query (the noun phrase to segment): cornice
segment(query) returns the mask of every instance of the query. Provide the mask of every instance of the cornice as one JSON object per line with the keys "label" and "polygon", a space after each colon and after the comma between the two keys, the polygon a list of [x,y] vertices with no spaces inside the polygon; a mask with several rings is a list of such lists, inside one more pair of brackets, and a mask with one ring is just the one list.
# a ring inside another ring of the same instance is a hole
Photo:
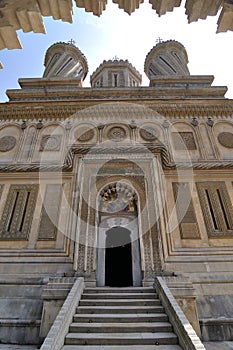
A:
{"label": "cornice", "polygon": [[101,155],[115,156],[123,154],[125,156],[135,154],[141,154],[142,156],[146,154],[158,154],[160,155],[163,168],[168,170],[181,169],[205,170],[224,169],[233,169],[233,161],[221,161],[179,162],[175,163],[171,161],[170,154],[165,145],[160,143],[142,144],[138,145],[126,144],[118,145],[114,144],[106,146],[92,145],[79,145],[71,146],[64,160],[64,163],[44,164],[39,163],[29,164],[0,164],[0,172],[65,172],[69,172],[73,170],[75,155],[84,156],[87,154],[96,156]]}
{"label": "cornice", "polygon": [[167,101],[172,100],[215,100],[213,99],[223,100],[228,87],[220,86],[202,86],[204,85],[193,86],[188,84],[184,86],[177,86],[173,87],[164,85],[166,86],[150,87],[139,87],[121,88],[117,87],[111,88],[72,88],[74,87],[66,88],[64,84],[64,90],[61,85],[59,88],[51,87],[45,85],[38,88],[26,89],[15,89],[7,90],[6,93],[10,100],[9,104],[13,102],[32,104],[30,103],[59,102],[64,102],[71,103],[69,102],[96,101],[124,101],[128,100],[132,101],[161,100]]}
{"label": "cornice", "polygon": [[[174,104],[174,100],[170,103],[164,101],[152,102],[149,101],[145,102],[140,100],[136,102],[140,106],[144,106],[154,111],[167,118],[178,117],[182,118],[183,117],[233,117],[233,100],[215,101],[215,103],[212,101],[189,101],[189,103],[178,101]],[[41,105],[36,103],[29,106],[10,103],[5,103],[0,105],[0,120],[6,121],[28,119],[42,119],[47,120],[54,119],[58,120],[67,118],[78,112],[87,108],[96,106],[102,103],[109,103],[109,101],[92,101],[88,103],[77,103],[69,104],[68,106],[63,103],[59,104],[45,104]]]}

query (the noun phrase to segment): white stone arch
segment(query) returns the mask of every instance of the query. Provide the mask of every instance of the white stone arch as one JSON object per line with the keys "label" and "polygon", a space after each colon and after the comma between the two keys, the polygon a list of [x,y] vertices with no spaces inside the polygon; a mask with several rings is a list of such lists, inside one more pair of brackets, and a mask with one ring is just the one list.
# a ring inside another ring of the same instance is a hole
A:
{"label": "white stone arch", "polygon": [[44,125],[42,124],[40,129],[37,125],[37,140],[34,154],[33,161],[39,161],[43,163],[50,161],[57,161],[61,159],[64,153],[65,139],[65,129],[63,124],[56,122],[51,121]]}
{"label": "white stone arch", "polygon": [[[161,124],[161,120],[160,122],[158,121],[147,120],[139,124],[136,132],[138,141],[141,142],[160,142],[164,143],[165,139],[165,134],[164,129]],[[149,134],[147,135],[142,132],[145,130],[147,132],[151,133],[151,135]]]}
{"label": "white stone arch", "polygon": [[86,122],[87,123],[81,122],[77,123],[76,121],[70,131],[69,144],[75,144],[96,143],[98,138],[98,131],[96,126],[94,123]]}
{"label": "white stone arch", "polygon": [[[189,155],[191,159],[196,160],[198,160],[201,156],[201,151],[199,146],[197,130],[194,126],[190,125],[190,123],[184,120],[173,121],[171,128],[169,130],[170,146],[173,151],[173,155],[175,155],[177,161],[180,158],[185,158]],[[177,149],[176,145],[175,136],[176,133],[180,133],[180,143],[182,143],[184,147],[184,149]],[[187,136],[187,143],[185,140],[185,133]],[[184,139],[182,139],[182,135],[183,135]]]}
{"label": "white stone arch", "polygon": [[0,154],[1,162],[9,162],[13,160],[11,159],[17,158],[18,153],[20,148],[21,148],[21,142],[22,130],[18,124],[14,123],[12,124],[3,125],[0,129]]}
{"label": "white stone arch", "polygon": [[[138,203],[138,194],[136,190],[129,181],[123,179],[118,181],[111,181],[103,185],[98,191],[96,199],[96,208],[98,208],[98,215],[96,216],[97,240],[97,265],[96,278],[98,286],[105,286],[105,264],[107,232],[114,227],[120,227],[130,231],[130,241],[132,258],[132,280],[134,286],[140,286],[142,278],[141,275],[141,261],[139,231],[138,216],[138,212],[140,209]],[[109,195],[109,197],[114,194],[119,195],[125,197],[122,201],[125,206],[121,209],[117,208],[115,210],[103,212],[103,208],[98,207],[102,204],[101,201]],[[132,202],[134,205],[134,209],[130,214],[130,206]],[[128,197],[128,202],[124,200]]]}
{"label": "white stone arch", "polygon": [[220,152],[221,158],[233,160],[233,154],[232,149],[233,151],[233,123],[230,121],[226,120],[222,120],[220,121],[216,121],[213,127],[213,132],[216,144]]}

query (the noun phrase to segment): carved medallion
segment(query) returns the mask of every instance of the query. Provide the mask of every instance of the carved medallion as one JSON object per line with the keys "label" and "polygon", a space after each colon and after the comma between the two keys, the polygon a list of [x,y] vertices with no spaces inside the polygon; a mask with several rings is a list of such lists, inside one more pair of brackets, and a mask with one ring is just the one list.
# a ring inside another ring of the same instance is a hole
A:
{"label": "carved medallion", "polygon": [[89,141],[94,137],[94,133],[93,129],[91,129],[86,131],[78,137],[77,140],[81,142],[85,142]]}
{"label": "carved medallion", "polygon": [[0,151],[3,152],[7,152],[11,150],[15,147],[16,143],[17,142],[15,137],[11,136],[4,136],[0,138]]}
{"label": "carved medallion", "polygon": [[140,129],[140,135],[144,140],[149,141],[153,141],[159,137],[159,132],[155,127],[151,126],[144,126],[144,127]]}
{"label": "carved medallion", "polygon": [[108,131],[107,135],[109,139],[116,141],[120,141],[125,139],[126,137],[126,132],[124,128],[120,127],[113,127]]}
{"label": "carved medallion", "polygon": [[59,151],[60,149],[62,137],[62,135],[43,135],[41,141],[40,147],[40,151]]}
{"label": "carved medallion", "polygon": [[229,132],[221,132],[218,136],[218,140],[221,145],[227,148],[233,148],[233,133]]}

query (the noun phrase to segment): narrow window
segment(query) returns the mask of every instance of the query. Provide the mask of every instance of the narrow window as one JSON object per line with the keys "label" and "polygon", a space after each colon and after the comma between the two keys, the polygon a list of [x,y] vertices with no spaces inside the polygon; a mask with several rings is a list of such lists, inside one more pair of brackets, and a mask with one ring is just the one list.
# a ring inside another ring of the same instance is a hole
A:
{"label": "narrow window", "polygon": [[222,199],[220,192],[220,190],[218,189],[216,190],[220,204],[224,218],[227,229],[229,230],[231,229],[230,226],[227,215]]}
{"label": "narrow window", "polygon": [[214,210],[212,206],[212,205],[209,194],[207,189],[205,189],[206,196],[208,203],[208,204],[210,211],[214,227],[215,230],[219,230],[219,227],[218,227],[216,219],[215,220]]}
{"label": "narrow window", "polygon": [[118,85],[118,74],[114,74],[114,87],[117,87]]}
{"label": "narrow window", "polygon": [[19,195],[19,191],[16,191],[15,194],[15,198],[13,206],[11,213],[9,222],[7,227],[7,231],[10,231],[11,229],[11,228],[13,221],[13,217],[14,219],[17,204]]}
{"label": "narrow window", "polygon": [[30,195],[30,192],[27,192],[27,195],[24,207],[22,216],[19,230],[21,232],[23,229],[23,227],[25,219],[27,209]]}

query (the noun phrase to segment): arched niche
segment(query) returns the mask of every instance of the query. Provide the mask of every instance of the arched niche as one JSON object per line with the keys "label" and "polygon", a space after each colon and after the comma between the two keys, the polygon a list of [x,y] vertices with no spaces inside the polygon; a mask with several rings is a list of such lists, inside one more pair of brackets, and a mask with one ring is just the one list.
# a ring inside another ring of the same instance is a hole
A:
{"label": "arched niche", "polygon": [[0,154],[1,162],[7,162],[12,161],[12,160],[15,156],[20,146],[19,143],[20,137],[22,133],[22,130],[16,125],[10,125],[4,127],[0,129]]}
{"label": "arched niche", "polygon": [[187,159],[185,158],[189,157],[192,159],[197,160],[201,157],[200,155],[200,151],[199,147],[198,138],[195,130],[192,126],[185,122],[180,122],[180,121],[172,124],[172,126],[170,130],[170,138],[171,150],[172,148],[174,158],[179,161],[180,160]]}
{"label": "arched niche", "polygon": [[232,153],[233,147],[233,124],[229,122],[225,121],[220,121],[215,124],[213,129],[215,137],[216,142],[222,158],[227,159],[233,159],[233,151]]}
{"label": "arched niche", "polygon": [[75,126],[71,131],[69,143],[72,144],[83,144],[90,143],[92,144],[97,142],[97,130],[95,126],[89,123],[81,123],[77,125],[75,125]]}
{"label": "arched niche", "polygon": [[136,192],[128,182],[124,181],[110,183],[106,185],[99,191],[98,198],[98,233],[97,242],[98,246],[97,259],[97,268],[96,277],[98,286],[116,286],[120,287],[127,286],[141,286],[141,262],[138,223],[138,198]]}
{"label": "arched niche", "polygon": [[37,142],[33,159],[35,161],[47,162],[50,161],[56,161],[60,159],[63,152],[64,146],[64,135],[65,131],[62,125],[52,123],[54,124],[49,124],[45,126],[42,126],[42,128],[38,129]]}

